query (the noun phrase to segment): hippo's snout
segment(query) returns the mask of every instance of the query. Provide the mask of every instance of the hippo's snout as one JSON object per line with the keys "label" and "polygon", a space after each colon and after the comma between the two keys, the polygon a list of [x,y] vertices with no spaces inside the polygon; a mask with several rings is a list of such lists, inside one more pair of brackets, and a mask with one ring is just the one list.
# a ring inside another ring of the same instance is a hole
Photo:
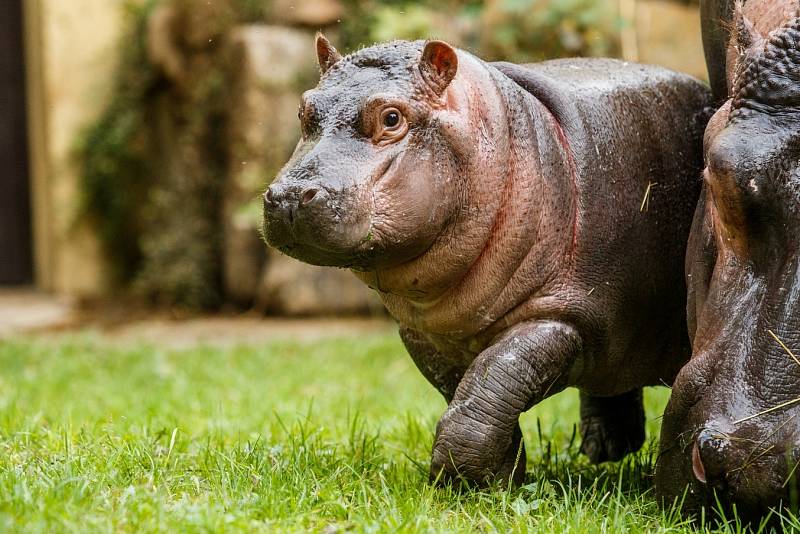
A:
{"label": "hippo's snout", "polygon": [[325,195],[321,193],[321,189],[313,186],[303,188],[291,191],[287,188],[273,185],[268,188],[264,194],[265,209],[270,209],[275,208],[282,209],[292,215],[299,208],[306,208],[315,203],[319,203]]}
{"label": "hippo's snout", "polygon": [[270,245],[281,247],[291,245],[297,241],[313,242],[316,235],[322,232],[332,224],[333,214],[329,213],[327,200],[329,195],[324,188],[311,185],[295,185],[273,184],[266,191],[263,196],[265,236]]}
{"label": "hippo's snout", "polygon": [[695,478],[700,482],[718,489],[724,488],[726,481],[725,455],[729,445],[727,437],[720,433],[709,429],[702,430],[696,439],[692,452],[692,467]]}
{"label": "hippo's snout", "polygon": [[285,192],[274,186],[270,186],[263,195],[263,214],[264,218],[263,227],[264,238],[271,245],[278,248],[281,248],[291,244],[294,240],[292,231],[296,210],[294,203],[287,198],[288,196]]}
{"label": "hippo's snout", "polygon": [[696,436],[691,452],[691,469],[696,480],[705,491],[710,506],[716,500],[727,506],[737,503],[741,517],[746,518],[751,515],[756,518],[771,507],[778,506],[782,500],[787,505],[786,499],[791,493],[791,485],[796,483],[794,469],[797,465],[800,450],[791,438],[785,436],[779,441],[763,437],[759,438],[760,434],[739,433],[727,434],[707,427]]}
{"label": "hippo's snout", "polygon": [[290,256],[310,264],[343,267],[358,267],[364,260],[364,236],[369,234],[371,213],[357,188],[328,183],[320,179],[295,179],[290,176],[284,175],[278,177],[263,193],[263,237],[269,245]]}

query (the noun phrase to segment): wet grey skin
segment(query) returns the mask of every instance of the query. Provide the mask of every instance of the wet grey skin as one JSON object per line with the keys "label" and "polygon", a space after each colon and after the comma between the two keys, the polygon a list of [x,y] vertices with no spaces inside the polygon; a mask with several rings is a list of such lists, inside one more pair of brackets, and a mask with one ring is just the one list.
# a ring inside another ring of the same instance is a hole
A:
{"label": "wet grey skin", "polygon": [[[693,358],[677,377],[664,418],[656,477],[656,493],[667,504],[682,499],[689,514],[721,503],[728,513],[735,507],[741,518],[750,521],[763,517],[771,507],[787,506],[797,512],[800,451],[800,151],[800,23],[795,2],[777,10],[774,3],[750,3],[743,7],[715,5],[707,11],[728,13],[731,22],[722,22],[731,32],[733,53],[717,50],[707,56],[721,59],[708,64],[721,98],[731,97],[712,119],[705,136],[706,167],[704,188],[694,221],[687,255],[688,317],[693,346]],[[788,20],[775,25],[775,13]]]}
{"label": "wet grey skin", "polygon": [[271,246],[307,263],[347,268],[377,292],[399,325],[401,338],[421,372],[449,403],[436,429],[430,475],[436,481],[521,483],[525,476],[525,451],[518,421],[520,414],[566,387],[580,388],[582,449],[593,463],[618,459],[640,447],[645,439],[642,387],[671,381],[689,357],[683,267],[686,243],[700,188],[702,134],[713,107],[709,90],[695,79],[663,69],[611,60],[561,60],[532,65],[488,63],[438,40],[380,44],[343,57],[320,35],[316,44],[322,75],[318,86],[304,94],[299,111],[303,134],[292,157],[264,194],[264,237]]}

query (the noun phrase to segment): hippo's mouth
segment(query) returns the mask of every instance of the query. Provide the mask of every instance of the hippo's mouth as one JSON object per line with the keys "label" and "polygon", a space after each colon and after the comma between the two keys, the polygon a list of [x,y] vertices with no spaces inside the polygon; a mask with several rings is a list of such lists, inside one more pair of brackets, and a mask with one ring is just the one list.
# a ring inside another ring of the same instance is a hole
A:
{"label": "hippo's mouth", "polygon": [[370,266],[370,262],[368,256],[357,249],[345,251],[338,250],[333,250],[314,244],[299,242],[286,243],[288,244],[277,245],[269,243],[272,246],[278,249],[281,253],[306,263],[319,266],[323,266],[361,270],[369,270]]}
{"label": "hippo's mouth", "polygon": [[265,206],[261,233],[266,244],[293,258],[313,265],[346,268],[368,268],[369,254],[375,247],[370,238],[371,234],[367,233],[368,237],[364,239],[356,239],[349,233],[357,233],[352,225],[344,225],[329,217],[322,218],[315,221],[299,221],[290,214],[274,213]]}
{"label": "hippo's mouth", "polygon": [[800,452],[791,450],[774,443],[762,435],[746,438],[729,432],[702,430],[695,430],[676,437],[673,445],[663,448],[659,455],[659,462],[666,461],[666,465],[659,465],[657,485],[661,485],[660,491],[667,503],[680,502],[684,512],[690,515],[697,515],[703,507],[708,511],[715,510],[729,516],[735,513],[738,518],[748,524],[762,519],[773,509],[780,507],[797,509],[800,492]]}

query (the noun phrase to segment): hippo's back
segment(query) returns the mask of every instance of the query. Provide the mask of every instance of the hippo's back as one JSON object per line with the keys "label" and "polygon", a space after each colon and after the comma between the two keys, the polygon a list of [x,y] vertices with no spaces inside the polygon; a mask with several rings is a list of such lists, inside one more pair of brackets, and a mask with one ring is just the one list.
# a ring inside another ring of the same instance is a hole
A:
{"label": "hippo's back", "polygon": [[[684,134],[682,144],[678,135],[672,136],[664,147],[668,152],[673,148],[686,148],[697,150],[696,139],[701,139],[707,122],[714,110],[709,90],[703,83],[691,76],[660,67],[612,59],[577,58],[554,60],[534,64],[518,65],[503,62],[491,64],[542,102],[555,117],[576,145],[572,147],[577,156],[582,149],[599,149],[608,137],[609,128],[614,128],[616,138],[658,130]],[[593,166],[597,158],[589,157]]]}
{"label": "hippo's back", "polygon": [[567,59],[522,66],[495,64],[498,69],[538,99],[550,111],[562,130],[575,167],[573,179],[579,202],[577,237],[572,268],[573,284],[593,295],[586,302],[609,329],[630,331],[633,335],[614,338],[619,345],[608,349],[632,362],[654,360],[647,357],[686,349],[684,258],[689,232],[701,185],[703,131],[713,109],[709,88],[689,76],[662,68],[609,59]]}
{"label": "hippo's back", "polygon": [[[494,65],[535,97],[551,112],[563,131],[576,171],[573,178],[579,195],[582,246],[605,248],[609,256],[631,250],[631,244],[641,243],[640,247],[673,246],[668,252],[683,250],[699,194],[703,164],[702,141],[706,124],[713,110],[712,97],[707,87],[692,77],[663,68],[609,59],[565,59],[520,66],[504,63]],[[606,249],[619,245],[619,251]]]}
{"label": "hippo's back", "polygon": [[516,67],[512,72],[504,63],[501,70],[542,102],[553,115],[564,131],[575,163],[582,204],[585,217],[613,208],[618,215],[614,223],[619,224],[622,210],[633,220],[640,224],[641,204],[650,188],[646,204],[651,219],[659,217],[658,207],[669,208],[669,220],[690,220],[699,194],[703,135],[707,122],[714,110],[711,94],[705,85],[690,76],[659,67],[608,59],[564,59]]}

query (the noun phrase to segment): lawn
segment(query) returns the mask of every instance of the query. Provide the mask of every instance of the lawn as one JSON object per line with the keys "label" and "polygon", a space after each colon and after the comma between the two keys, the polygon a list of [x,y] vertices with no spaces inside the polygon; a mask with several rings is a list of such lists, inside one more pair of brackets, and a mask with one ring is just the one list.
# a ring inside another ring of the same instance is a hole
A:
{"label": "lawn", "polygon": [[[467,492],[433,488],[427,482],[427,464],[435,423],[445,403],[417,372],[396,336],[390,333],[299,342],[281,341],[239,346],[194,346],[184,349],[167,349],[154,344],[114,342],[94,333],[18,338],[0,342],[0,529],[4,531],[102,531],[127,532],[260,531],[383,532],[387,531],[644,532],[682,532],[692,530],[674,514],[661,512],[652,498],[651,480],[654,446],[618,464],[591,466],[577,453],[579,438],[574,435],[578,415],[577,394],[569,390],[536,407],[522,419],[529,453],[527,485],[518,490],[499,489]],[[659,388],[646,391],[649,438],[655,437],[669,390]]]}

